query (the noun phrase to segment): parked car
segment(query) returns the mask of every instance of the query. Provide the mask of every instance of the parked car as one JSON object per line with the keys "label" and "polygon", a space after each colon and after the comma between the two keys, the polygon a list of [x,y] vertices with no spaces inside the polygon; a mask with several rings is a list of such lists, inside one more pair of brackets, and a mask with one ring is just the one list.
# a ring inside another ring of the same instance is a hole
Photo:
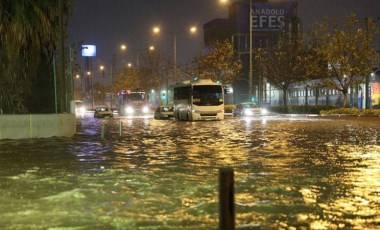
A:
{"label": "parked car", "polygon": [[237,104],[235,109],[233,109],[233,115],[234,117],[241,116],[249,116],[260,115],[264,115],[268,113],[268,112],[265,108],[261,108],[256,105],[256,103],[252,102],[245,102]]}
{"label": "parked car", "polygon": [[174,117],[174,107],[172,106],[158,106],[156,110],[155,109],[154,118],[157,119],[169,119]]}
{"label": "parked car", "polygon": [[95,109],[94,116],[96,118],[98,118],[111,117],[111,118],[114,117],[113,111],[108,107],[98,107]]}

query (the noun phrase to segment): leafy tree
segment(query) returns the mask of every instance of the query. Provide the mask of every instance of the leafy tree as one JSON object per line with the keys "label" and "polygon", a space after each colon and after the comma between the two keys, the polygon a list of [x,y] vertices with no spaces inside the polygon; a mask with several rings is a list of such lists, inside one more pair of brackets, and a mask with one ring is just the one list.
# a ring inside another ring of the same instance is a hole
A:
{"label": "leafy tree", "polygon": [[223,82],[223,84],[232,84],[237,77],[238,79],[239,72],[242,68],[241,61],[238,56],[235,52],[233,48],[232,43],[227,40],[223,41],[224,42],[217,41],[213,44],[205,47],[203,52],[194,62],[195,67],[193,72],[201,78],[211,79],[215,81],[219,80]]}
{"label": "leafy tree", "polygon": [[146,92],[150,92],[151,89],[155,89],[161,92],[162,88],[167,89],[170,83],[178,80],[178,75],[174,74],[174,68],[173,62],[157,51],[151,52],[152,51],[142,54],[139,60],[139,66],[132,68],[125,68],[124,70],[117,74],[116,80],[113,86],[114,91],[117,92],[121,90],[126,88],[133,89],[137,88],[145,90]]}
{"label": "leafy tree", "polygon": [[[42,90],[39,85],[32,82],[40,80],[37,78],[46,77],[47,74],[39,74],[39,69],[41,64],[51,63],[52,54],[56,47],[56,44],[60,33],[59,29],[60,1],[36,0],[32,1],[18,0],[2,0],[0,3],[0,71],[1,75],[0,94],[0,108],[3,113],[25,113],[29,111],[28,102],[32,97],[33,87],[37,86],[36,90]],[[63,1],[63,12],[67,20],[71,12],[71,0]]]}
{"label": "leafy tree", "polygon": [[[287,105],[287,94],[289,89],[292,85],[301,81],[305,80],[305,72],[303,64],[304,48],[302,39],[299,35],[298,31],[292,31],[293,36],[289,36],[289,34],[285,33],[280,36],[277,42],[274,46],[266,48],[258,48],[254,51],[255,55],[255,61],[263,70],[263,75],[275,87],[283,91],[283,99],[284,105]],[[292,23],[296,23],[298,19],[296,17]]]}
{"label": "leafy tree", "polygon": [[123,89],[138,88],[140,87],[140,76],[136,68],[126,68],[120,72],[116,74],[116,78],[114,80],[113,85],[112,87],[114,92],[118,92]]}
{"label": "leafy tree", "polygon": [[375,51],[373,39],[376,32],[375,25],[372,19],[366,20],[366,29],[360,28],[360,24],[355,14],[351,14],[345,18],[344,23],[340,24],[335,20],[325,18],[322,22],[314,24],[311,28],[309,38],[309,45],[312,51],[308,59],[308,74],[318,76],[323,79],[323,84],[328,87],[340,91],[343,95],[342,107],[346,107],[348,90],[352,85],[363,81],[363,76],[368,75],[371,70],[371,59]]}
{"label": "leafy tree", "polygon": [[139,66],[138,70],[140,74],[143,87],[147,90],[153,89],[157,89],[164,85],[173,78],[174,74],[169,74],[174,72],[174,66],[171,61],[159,52],[158,51],[150,52],[145,53],[142,57],[141,65]]}

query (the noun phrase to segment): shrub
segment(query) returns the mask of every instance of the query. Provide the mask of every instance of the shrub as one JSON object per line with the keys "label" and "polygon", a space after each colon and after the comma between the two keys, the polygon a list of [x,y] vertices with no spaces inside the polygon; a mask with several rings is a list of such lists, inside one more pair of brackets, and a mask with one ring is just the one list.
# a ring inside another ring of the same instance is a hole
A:
{"label": "shrub", "polygon": [[236,106],[232,104],[230,105],[225,105],[224,108],[225,112],[228,113],[232,113],[232,111]]}
{"label": "shrub", "polygon": [[284,114],[320,114],[321,109],[322,110],[326,110],[327,111],[333,109],[335,109],[335,107],[331,106],[327,106],[319,105],[315,106],[311,105],[302,105],[298,106],[273,106],[268,109],[272,112]]}
{"label": "shrub", "polygon": [[338,109],[328,110],[323,110],[322,109],[321,114],[336,114],[343,115],[341,114],[349,115],[353,115],[364,116],[362,115],[369,116],[380,116],[380,110],[374,109],[367,109],[349,108],[336,108]]}

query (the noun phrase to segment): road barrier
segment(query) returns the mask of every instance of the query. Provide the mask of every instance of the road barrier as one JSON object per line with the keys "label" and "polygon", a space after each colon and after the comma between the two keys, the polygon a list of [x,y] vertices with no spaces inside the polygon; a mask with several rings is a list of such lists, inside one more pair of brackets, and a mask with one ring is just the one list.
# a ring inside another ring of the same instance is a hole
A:
{"label": "road barrier", "polygon": [[123,122],[119,121],[119,137],[123,136],[122,135],[122,123]]}
{"label": "road barrier", "polygon": [[105,135],[105,125],[103,122],[101,125],[101,139],[104,139]]}
{"label": "road barrier", "polygon": [[234,200],[234,176],[233,169],[229,168],[220,168],[219,171],[219,229],[224,230],[235,230],[235,223]]}

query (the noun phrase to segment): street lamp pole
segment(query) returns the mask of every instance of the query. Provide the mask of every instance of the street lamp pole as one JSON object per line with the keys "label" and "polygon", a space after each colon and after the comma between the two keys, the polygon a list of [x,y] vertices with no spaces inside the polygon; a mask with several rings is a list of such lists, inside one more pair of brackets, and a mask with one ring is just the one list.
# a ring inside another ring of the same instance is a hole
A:
{"label": "street lamp pole", "polygon": [[[175,30],[173,33],[173,51],[174,61],[173,59],[174,65],[174,76],[176,79],[177,73],[177,33]],[[160,31],[161,31],[159,27],[154,27],[153,29],[153,33],[160,33]],[[190,28],[190,33],[196,33],[196,27],[194,26]]]}
{"label": "street lamp pole", "polygon": [[176,34],[174,31],[173,36],[173,42],[174,58],[174,79],[177,79],[177,45],[176,38]]}
{"label": "street lamp pole", "polygon": [[249,93],[251,97],[255,95],[253,94],[257,93],[253,91],[253,56],[252,51],[253,45],[252,32],[253,28],[252,15],[252,0],[250,0],[249,5],[249,21],[250,19],[249,26]]}
{"label": "street lamp pole", "polygon": [[[177,79],[177,33],[175,30],[173,33],[173,57],[174,55],[173,62],[173,71],[174,71],[173,75],[174,79]],[[169,79],[166,79],[166,104],[168,104],[168,84]],[[195,26],[193,26],[189,29],[190,33],[196,33],[196,29],[197,30]],[[160,28],[158,27],[154,27],[153,29],[153,33],[160,33]]]}
{"label": "street lamp pole", "polygon": [[114,74],[116,63],[116,54],[113,54],[112,59],[111,67],[110,72],[111,70],[111,101],[110,106],[112,111],[113,105],[113,100],[114,100],[113,96],[114,92],[113,91],[113,86]]}

